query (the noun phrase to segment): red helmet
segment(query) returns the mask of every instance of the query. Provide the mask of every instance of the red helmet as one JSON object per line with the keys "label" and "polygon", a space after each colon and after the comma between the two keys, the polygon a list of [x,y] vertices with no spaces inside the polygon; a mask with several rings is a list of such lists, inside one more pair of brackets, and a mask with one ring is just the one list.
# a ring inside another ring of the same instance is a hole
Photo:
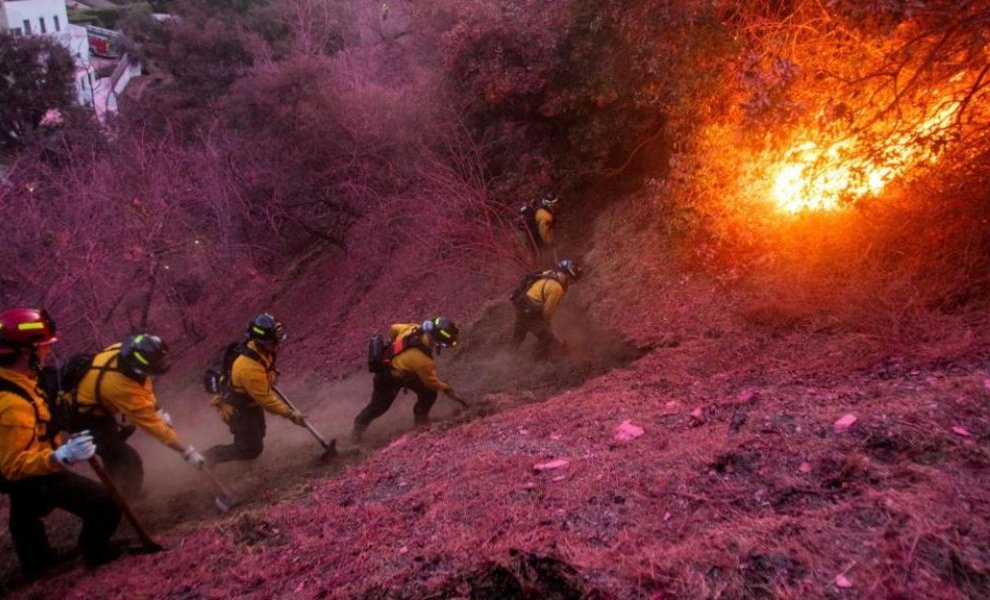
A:
{"label": "red helmet", "polygon": [[46,310],[34,308],[12,308],[0,312],[0,355],[10,355],[16,353],[19,348],[33,348],[49,345],[57,341],[55,323]]}

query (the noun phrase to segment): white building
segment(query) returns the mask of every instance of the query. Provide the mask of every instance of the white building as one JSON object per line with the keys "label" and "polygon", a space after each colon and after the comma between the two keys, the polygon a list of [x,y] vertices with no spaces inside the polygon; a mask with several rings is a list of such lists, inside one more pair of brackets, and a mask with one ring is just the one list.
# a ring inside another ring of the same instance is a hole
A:
{"label": "white building", "polygon": [[68,24],[67,12],[64,0],[0,0],[0,26],[14,35],[50,34],[57,34],[67,30]]}
{"label": "white building", "polygon": [[75,75],[77,99],[80,105],[89,106],[94,105],[94,95],[95,71],[90,64],[89,42],[85,27],[69,24],[65,0],[0,0],[0,30],[6,31],[13,35],[44,35],[54,38],[69,50],[75,60],[76,66]]}

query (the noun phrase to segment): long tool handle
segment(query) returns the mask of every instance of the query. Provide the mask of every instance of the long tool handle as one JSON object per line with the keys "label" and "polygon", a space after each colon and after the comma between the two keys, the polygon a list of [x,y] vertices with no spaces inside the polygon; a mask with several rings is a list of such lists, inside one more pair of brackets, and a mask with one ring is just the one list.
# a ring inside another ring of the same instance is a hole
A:
{"label": "long tool handle", "polygon": [[225,513],[241,503],[240,499],[231,495],[227,489],[213,473],[208,468],[204,466],[201,470],[210,480],[219,491],[221,495],[214,497],[214,504],[220,513]]}
{"label": "long tool handle", "polygon": [[232,496],[227,489],[215,475],[208,468],[204,466],[201,470],[212,482],[220,492],[226,499],[232,498]]}
{"label": "long tool handle", "polygon": [[[327,451],[331,450],[332,446],[326,440],[310,423],[308,419],[304,419],[304,426],[318,441]],[[272,389],[287,406],[294,411],[298,412],[298,410],[288,398],[277,386],[273,385]]]}
{"label": "long tool handle", "polygon": [[123,497],[98,458],[94,456],[87,460],[89,464],[100,480],[112,496],[137,534],[145,550],[151,552],[158,552],[164,549],[161,545],[154,541],[139,521],[129,505]]}
{"label": "long tool handle", "polygon": [[451,399],[460,404],[465,409],[469,408],[469,404],[458,396],[449,393],[445,393],[446,396]]}

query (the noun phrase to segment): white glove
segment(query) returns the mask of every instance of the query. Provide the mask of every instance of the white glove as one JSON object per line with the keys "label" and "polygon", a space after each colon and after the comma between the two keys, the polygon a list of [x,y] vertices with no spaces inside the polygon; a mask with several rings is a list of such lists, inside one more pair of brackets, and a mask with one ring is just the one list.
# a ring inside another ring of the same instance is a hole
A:
{"label": "white glove", "polygon": [[164,409],[160,409],[156,412],[160,418],[166,425],[171,427],[173,425],[171,416]]}
{"label": "white glove", "polygon": [[183,459],[190,465],[198,469],[205,467],[205,459],[203,455],[197,451],[192,445],[187,448],[181,454]]}
{"label": "white glove", "polygon": [[306,416],[302,413],[297,410],[292,410],[287,417],[291,422],[298,426],[304,427],[306,423]]}
{"label": "white glove", "polygon": [[85,430],[76,434],[72,435],[66,443],[55,450],[54,455],[55,460],[63,465],[70,465],[74,463],[87,460],[95,455],[96,447],[92,436],[88,430]]}

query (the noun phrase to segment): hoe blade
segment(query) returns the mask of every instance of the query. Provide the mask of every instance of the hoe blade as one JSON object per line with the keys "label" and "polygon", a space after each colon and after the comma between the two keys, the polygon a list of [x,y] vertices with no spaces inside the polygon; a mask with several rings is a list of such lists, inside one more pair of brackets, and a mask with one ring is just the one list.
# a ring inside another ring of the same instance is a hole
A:
{"label": "hoe blade", "polygon": [[330,440],[330,442],[326,444],[324,452],[320,455],[319,460],[321,462],[328,462],[338,457],[339,454],[336,448],[336,438]]}
{"label": "hoe blade", "polygon": [[214,505],[218,512],[221,514],[228,512],[243,503],[242,499],[226,496],[215,496],[214,501]]}

